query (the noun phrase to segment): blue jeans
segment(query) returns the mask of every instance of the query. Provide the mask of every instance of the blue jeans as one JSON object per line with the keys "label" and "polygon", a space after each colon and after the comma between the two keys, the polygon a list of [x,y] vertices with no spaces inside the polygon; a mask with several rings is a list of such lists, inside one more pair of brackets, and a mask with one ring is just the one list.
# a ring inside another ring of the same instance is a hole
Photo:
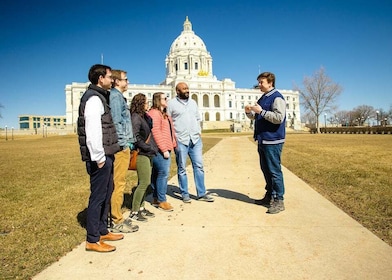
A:
{"label": "blue jeans", "polygon": [[186,161],[189,154],[189,156],[192,164],[197,194],[198,197],[202,197],[206,194],[206,190],[204,180],[204,174],[202,154],[202,149],[203,145],[201,139],[195,143],[190,141],[189,145],[185,145],[179,142],[175,150],[177,166],[177,172],[180,191],[183,198],[189,198],[188,186],[188,182],[186,170]]}
{"label": "blue jeans", "polygon": [[166,198],[168,178],[171,162],[171,157],[165,159],[161,153],[160,152],[153,158],[153,162],[152,177],[151,184],[154,190],[153,195],[154,198],[157,198],[158,202],[165,202]]}
{"label": "blue jeans", "polygon": [[284,199],[284,195],[285,189],[284,185],[283,174],[281,170],[281,156],[283,144],[277,144],[269,145],[258,143],[258,150],[260,162],[260,166],[264,176],[266,183],[266,194],[271,196],[280,200]]}

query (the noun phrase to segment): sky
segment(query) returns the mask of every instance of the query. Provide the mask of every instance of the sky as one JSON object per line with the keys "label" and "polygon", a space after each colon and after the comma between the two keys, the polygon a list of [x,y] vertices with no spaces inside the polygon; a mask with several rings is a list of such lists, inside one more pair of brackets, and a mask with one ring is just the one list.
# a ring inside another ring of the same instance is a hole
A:
{"label": "sky", "polygon": [[392,105],[392,2],[388,0],[365,1],[361,0],[304,0],[298,1],[280,0],[270,1],[250,0],[194,1],[176,0],[170,1],[152,0],[148,1],[56,0],[2,0],[0,4],[0,89],[0,129],[6,126],[18,128],[18,115],[27,114],[65,116],[65,86],[73,82],[88,83],[87,72],[92,65],[101,62],[114,68],[127,70],[131,84],[160,84],[165,78],[165,59],[172,43],[181,33],[186,16],[191,20],[193,30],[204,42],[213,59],[213,74],[220,80],[228,77],[235,82],[237,88],[252,88],[256,83],[256,77],[260,72],[269,71],[276,74],[276,88],[281,89],[293,89],[297,86],[301,87],[304,77],[311,76],[322,67],[331,79],[344,88],[337,102],[338,110],[351,110],[360,105],[367,105],[388,111]]}

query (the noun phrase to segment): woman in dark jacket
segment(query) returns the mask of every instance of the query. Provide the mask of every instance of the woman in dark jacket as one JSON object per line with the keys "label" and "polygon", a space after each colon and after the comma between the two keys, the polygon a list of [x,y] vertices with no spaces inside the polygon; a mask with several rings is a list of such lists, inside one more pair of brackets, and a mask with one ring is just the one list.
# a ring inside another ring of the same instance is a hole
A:
{"label": "woman in dark jacket", "polygon": [[146,113],[148,109],[148,102],[146,96],[140,92],[132,98],[131,105],[131,118],[134,136],[136,139],[135,148],[140,150],[139,151],[136,164],[137,166],[138,184],[133,194],[132,210],[130,214],[130,218],[135,221],[141,221],[146,222],[148,217],[154,217],[154,214],[149,211],[145,208],[145,201],[146,191],[151,182],[152,160],[158,151],[158,148],[151,133],[152,125],[152,119]]}

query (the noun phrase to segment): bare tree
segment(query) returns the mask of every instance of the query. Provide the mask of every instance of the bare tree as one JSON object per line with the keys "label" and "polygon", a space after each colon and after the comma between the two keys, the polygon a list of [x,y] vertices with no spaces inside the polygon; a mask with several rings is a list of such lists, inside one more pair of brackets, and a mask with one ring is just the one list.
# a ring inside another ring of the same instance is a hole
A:
{"label": "bare tree", "polygon": [[327,112],[336,111],[335,103],[337,98],[342,92],[342,87],[338,84],[334,82],[329,78],[325,72],[325,69],[322,67],[317,71],[310,77],[306,76],[303,81],[303,89],[295,87],[300,93],[301,101],[301,105],[303,105],[305,112],[309,112],[314,116],[316,120],[316,124],[317,132],[320,132],[319,121],[319,117],[323,112]]}
{"label": "bare tree", "polygon": [[368,120],[368,125],[370,125],[369,122],[370,122],[370,118],[373,118],[375,112],[373,107],[368,105],[360,105],[362,106],[355,107],[353,110],[353,116],[359,126],[360,126],[364,125]]}
{"label": "bare tree", "polygon": [[351,115],[349,111],[345,111],[345,110],[343,111],[339,111],[335,113],[335,116],[338,123],[339,124],[342,126],[346,126],[350,123],[350,119]]}

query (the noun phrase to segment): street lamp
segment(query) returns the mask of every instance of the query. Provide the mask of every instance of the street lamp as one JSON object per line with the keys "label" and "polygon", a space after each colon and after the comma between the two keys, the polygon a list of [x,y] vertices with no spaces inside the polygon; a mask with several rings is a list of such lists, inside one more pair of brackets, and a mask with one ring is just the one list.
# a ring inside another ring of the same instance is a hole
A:
{"label": "street lamp", "polygon": [[379,124],[379,112],[377,109],[376,114],[377,127]]}
{"label": "street lamp", "polygon": [[327,122],[326,118],[327,120],[327,115],[325,112],[324,117],[324,121],[325,127],[326,129]]}
{"label": "street lamp", "polygon": [[7,131],[7,125],[5,125],[5,129],[6,141],[8,140]]}

